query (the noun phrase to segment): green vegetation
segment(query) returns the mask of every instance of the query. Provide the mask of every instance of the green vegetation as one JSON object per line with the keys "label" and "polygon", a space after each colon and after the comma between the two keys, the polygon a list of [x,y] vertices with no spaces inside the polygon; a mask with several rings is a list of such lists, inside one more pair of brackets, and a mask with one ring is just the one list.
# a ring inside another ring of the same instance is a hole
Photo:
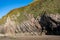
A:
{"label": "green vegetation", "polygon": [[17,21],[21,23],[22,21],[27,19],[27,16],[23,14],[26,14],[24,13],[29,14],[34,14],[35,19],[38,15],[43,14],[44,10],[45,11],[48,13],[60,13],[60,0],[35,0],[37,1],[33,0],[35,1],[30,4],[26,6],[21,8],[17,8],[11,11],[0,20],[0,24],[3,24],[8,16],[11,17],[13,15],[21,14],[19,15],[21,16],[17,17],[18,18],[14,21]]}

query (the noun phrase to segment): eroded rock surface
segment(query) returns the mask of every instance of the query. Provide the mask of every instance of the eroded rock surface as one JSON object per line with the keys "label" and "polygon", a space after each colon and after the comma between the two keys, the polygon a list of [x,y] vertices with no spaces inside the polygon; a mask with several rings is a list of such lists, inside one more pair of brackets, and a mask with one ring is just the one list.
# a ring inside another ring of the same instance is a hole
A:
{"label": "eroded rock surface", "polygon": [[28,20],[26,20],[20,23],[20,24],[15,22],[15,21],[11,19],[13,18],[7,17],[7,18],[5,23],[3,27],[1,25],[0,28],[0,33],[3,33],[7,35],[14,35],[18,34],[25,35],[43,35],[43,33],[49,35],[60,35],[60,14],[48,14],[44,13],[43,15],[39,16],[35,19],[33,15],[29,14],[29,16]]}
{"label": "eroded rock surface", "polygon": [[42,30],[46,30],[47,31],[46,34],[49,35],[60,35],[60,14],[45,14],[45,13],[41,16],[40,23],[42,27]]}
{"label": "eroded rock surface", "polygon": [[39,21],[32,16],[30,16],[28,20],[24,21],[23,22],[19,24],[18,22],[18,24],[13,20],[11,20],[13,19],[8,16],[2,30],[4,31],[2,32],[6,35],[14,35],[18,33],[23,34],[29,34],[27,33],[34,35],[40,35],[41,33],[41,24],[40,26]]}

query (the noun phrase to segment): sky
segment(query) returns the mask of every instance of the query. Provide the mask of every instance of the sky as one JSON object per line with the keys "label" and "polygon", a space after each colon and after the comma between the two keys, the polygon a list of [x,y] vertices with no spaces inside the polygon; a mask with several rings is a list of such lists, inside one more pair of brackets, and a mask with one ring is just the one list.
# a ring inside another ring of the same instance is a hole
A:
{"label": "sky", "polygon": [[1,18],[5,15],[12,10],[16,8],[20,8],[21,7],[26,6],[34,0],[0,0],[0,18]]}

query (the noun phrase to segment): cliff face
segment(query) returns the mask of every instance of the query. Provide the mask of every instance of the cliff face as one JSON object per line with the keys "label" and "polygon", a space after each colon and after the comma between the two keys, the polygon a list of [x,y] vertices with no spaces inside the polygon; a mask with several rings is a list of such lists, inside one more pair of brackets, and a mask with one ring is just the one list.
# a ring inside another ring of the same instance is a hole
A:
{"label": "cliff face", "polygon": [[48,32],[44,32],[48,35],[60,35],[60,14],[44,14],[41,16],[40,23],[42,27],[43,32],[45,30]]}
{"label": "cliff face", "polygon": [[[30,4],[26,6],[21,8],[17,8],[9,12],[7,15],[4,16],[0,21],[0,25],[4,27],[2,27],[1,31],[4,31],[0,33],[5,33],[5,34],[15,34],[15,33],[31,33],[37,35],[41,34],[42,31],[42,27],[44,27],[42,26],[44,24],[45,25],[44,23],[45,21],[43,22],[43,20],[41,21],[41,18],[43,19],[44,17],[43,18],[40,15],[42,15],[46,11],[47,13],[51,15],[48,15],[50,17],[56,21],[60,21],[58,20],[59,18],[58,17],[60,16],[59,13],[60,13],[60,4],[59,4],[60,3],[60,0],[34,0],[35,1]],[[55,16],[55,14],[59,16]],[[40,21],[42,22],[39,24]],[[43,23],[42,25],[41,23]],[[46,14],[47,15],[47,14]],[[44,19],[45,20],[45,19]],[[48,19],[47,19],[48,20]],[[55,24],[56,25],[56,24]],[[3,30],[2,30],[3,29]]]}
{"label": "cliff face", "polygon": [[[36,35],[36,34],[39,35],[41,31],[40,30],[41,30],[41,27],[39,23],[38,20],[36,20],[34,17],[30,18],[29,20],[23,21],[22,23],[16,23],[15,21],[12,20],[12,19],[10,19],[10,17],[8,17],[3,27],[4,30],[4,34],[7,34],[8,35],[8,34],[15,34],[15,33],[28,33],[31,34],[31,33],[34,33],[34,34]],[[35,34],[35,33],[37,33]],[[33,35],[33,34],[32,35]]]}

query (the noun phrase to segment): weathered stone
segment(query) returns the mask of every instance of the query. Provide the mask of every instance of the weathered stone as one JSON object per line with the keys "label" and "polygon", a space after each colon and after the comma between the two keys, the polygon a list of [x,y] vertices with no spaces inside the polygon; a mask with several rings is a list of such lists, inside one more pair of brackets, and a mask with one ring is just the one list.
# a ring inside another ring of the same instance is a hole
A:
{"label": "weathered stone", "polygon": [[48,32],[45,34],[56,35],[60,35],[60,20],[57,18],[60,18],[60,15],[56,14],[44,14],[41,16],[40,23],[42,27],[42,30],[46,30]]}

